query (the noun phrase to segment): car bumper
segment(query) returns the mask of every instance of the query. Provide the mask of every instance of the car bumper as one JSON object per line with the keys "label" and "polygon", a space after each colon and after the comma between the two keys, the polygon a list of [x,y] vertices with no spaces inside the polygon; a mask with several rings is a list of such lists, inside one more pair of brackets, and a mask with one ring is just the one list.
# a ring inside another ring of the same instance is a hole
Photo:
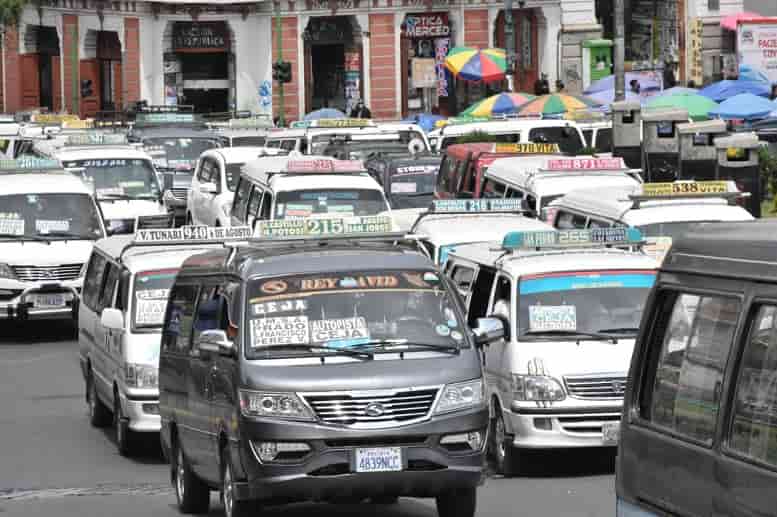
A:
{"label": "car bumper", "polygon": [[[77,315],[77,308],[81,281],[65,284],[40,284],[23,288],[15,297],[5,300],[0,300],[0,320],[26,321],[28,320],[75,319]],[[41,294],[63,294],[65,298],[65,306],[35,306],[32,300],[34,295]]]}
{"label": "car bumper", "polygon": [[604,442],[603,425],[619,423],[621,415],[621,405],[611,407],[579,408],[572,410],[539,408],[535,411],[513,407],[504,413],[504,417],[509,419],[509,426],[514,437],[513,446],[517,448],[543,449],[570,448],[614,447],[618,444],[610,441]]}
{"label": "car bumper", "polygon": [[[243,465],[242,480],[235,483],[236,498],[285,501],[333,501],[345,499],[354,500],[386,495],[414,497],[432,497],[455,490],[476,487],[484,481],[484,457],[483,450],[486,440],[488,410],[479,410],[468,414],[451,416],[400,428],[375,431],[331,430],[319,426],[257,423],[244,427],[243,435],[253,436],[253,442],[267,441],[306,442],[312,450],[294,463],[284,462],[261,463],[247,439],[231,443],[232,464]],[[356,473],[355,450],[361,447],[401,447],[403,470],[394,472]],[[483,447],[476,451],[457,452],[446,449],[439,443],[442,436],[476,430],[481,432]]]}
{"label": "car bumper", "polygon": [[128,426],[130,430],[137,432],[159,432],[161,427],[161,422],[159,414],[159,406],[158,399],[144,397],[142,400],[132,399],[125,394],[120,396],[123,415],[128,421]]}

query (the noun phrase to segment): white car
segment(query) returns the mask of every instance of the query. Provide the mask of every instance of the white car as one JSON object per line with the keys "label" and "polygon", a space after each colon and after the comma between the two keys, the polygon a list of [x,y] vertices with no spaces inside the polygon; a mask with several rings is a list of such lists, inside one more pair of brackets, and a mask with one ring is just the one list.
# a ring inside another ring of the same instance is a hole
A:
{"label": "white car", "polygon": [[232,201],[242,168],[248,162],[254,161],[264,154],[264,149],[260,147],[230,147],[208,150],[201,155],[196,167],[192,180],[191,187],[188,191],[186,218],[187,224],[214,226],[229,226]]}
{"label": "white car", "polygon": [[76,316],[78,305],[78,297],[82,286],[84,265],[88,259],[95,241],[105,236],[106,232],[93,192],[81,180],[62,170],[57,162],[41,160],[24,160],[25,168],[14,169],[4,163],[5,170],[0,170],[0,320],[19,321],[38,319],[70,319]]}

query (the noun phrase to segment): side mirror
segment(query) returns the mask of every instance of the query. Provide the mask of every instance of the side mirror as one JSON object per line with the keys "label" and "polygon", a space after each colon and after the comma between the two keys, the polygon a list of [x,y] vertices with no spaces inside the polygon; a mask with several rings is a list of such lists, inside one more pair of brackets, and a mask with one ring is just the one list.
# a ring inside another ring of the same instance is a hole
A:
{"label": "side mirror", "polygon": [[212,183],[208,182],[210,183],[206,183],[200,184],[199,188],[201,193],[208,194],[217,194],[218,192],[218,188],[216,184]]}
{"label": "side mirror", "polygon": [[174,177],[173,173],[166,172],[162,174],[163,191],[168,191],[172,189],[173,187],[174,181]]}
{"label": "side mirror", "polygon": [[229,357],[233,357],[235,349],[234,344],[231,340],[229,340],[224,330],[216,329],[211,330],[205,330],[199,335],[198,350],[214,354],[218,353],[223,356]]}
{"label": "side mirror", "polygon": [[113,308],[106,308],[102,310],[101,319],[101,324],[104,328],[114,330],[123,330],[124,326],[124,320],[123,313],[119,309]]}
{"label": "side mirror", "polygon": [[505,329],[503,321],[501,319],[493,317],[489,317],[487,318],[479,318],[476,320],[477,326],[473,330],[476,344],[483,345],[497,341],[505,337]]}

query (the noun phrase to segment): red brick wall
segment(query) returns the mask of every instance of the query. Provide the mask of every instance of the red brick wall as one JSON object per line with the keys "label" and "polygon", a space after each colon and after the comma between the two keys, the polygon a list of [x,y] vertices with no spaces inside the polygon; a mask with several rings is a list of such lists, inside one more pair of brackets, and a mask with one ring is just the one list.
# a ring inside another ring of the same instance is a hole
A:
{"label": "red brick wall", "polygon": [[[298,64],[299,60],[298,45],[297,16],[282,17],[282,46],[283,60],[291,63],[292,82],[284,84],[284,113],[286,124],[290,121],[300,119],[302,115],[298,97],[299,89]],[[278,117],[280,106],[279,83],[273,82],[273,104],[274,116]],[[272,51],[271,62],[277,61],[277,47],[276,24],[275,17],[271,19],[272,30]]]}
{"label": "red brick wall", "polygon": [[5,55],[6,77],[6,107],[5,111],[11,113],[21,110],[22,106],[22,91],[21,86],[22,82],[20,57],[18,52],[19,48],[19,41],[17,29],[13,27],[8,27],[5,33]]}
{"label": "red brick wall", "polygon": [[[74,46],[77,54],[78,40],[78,19],[77,15],[69,14],[63,15],[63,44],[61,48],[63,55],[64,94],[64,102],[65,110],[71,113],[77,113],[79,102],[74,108],[73,103],[72,83],[73,67],[72,58]],[[74,40],[73,27],[76,27],[75,38]],[[80,95],[80,87],[76,93]]]}
{"label": "red brick wall", "polygon": [[136,18],[124,18],[124,25],[125,31],[124,44],[125,48],[121,68],[121,75],[117,74],[117,83],[122,85],[121,93],[116,95],[116,108],[119,109],[122,107],[121,103],[130,104],[140,100],[140,54],[139,31],[139,20]]}
{"label": "red brick wall", "polygon": [[489,30],[488,11],[485,9],[479,9],[475,10],[465,10],[464,15],[464,45],[469,47],[486,48],[489,46]]}
{"label": "red brick wall", "polygon": [[370,14],[369,18],[370,42],[370,67],[369,71],[371,83],[370,88],[371,98],[369,107],[372,113],[373,118],[379,119],[384,118],[394,119],[399,117],[397,110],[397,99],[396,82],[397,72],[395,55],[397,51],[395,38],[394,13],[386,14]]}

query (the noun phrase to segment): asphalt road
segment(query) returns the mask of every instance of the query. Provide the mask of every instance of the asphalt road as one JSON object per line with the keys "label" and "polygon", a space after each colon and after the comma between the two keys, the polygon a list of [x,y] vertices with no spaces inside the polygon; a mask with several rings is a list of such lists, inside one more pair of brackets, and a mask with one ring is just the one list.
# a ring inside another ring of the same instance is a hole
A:
{"label": "asphalt road", "polygon": [[[112,431],[92,429],[87,420],[83,381],[79,370],[75,334],[71,326],[46,322],[10,329],[0,329],[0,484],[0,512],[5,516],[99,516],[178,515],[169,481],[169,473],[156,440],[149,439],[138,457],[131,459],[122,458],[116,450]],[[535,517],[590,517],[614,515],[613,456],[594,451],[546,455],[528,458],[533,468],[527,476],[512,479],[490,478],[479,491],[478,517],[528,516]],[[262,517],[354,517],[366,515],[377,517],[436,517],[433,501],[403,499],[393,506],[308,504],[266,508]],[[212,497],[211,515],[223,515],[215,493]]]}

